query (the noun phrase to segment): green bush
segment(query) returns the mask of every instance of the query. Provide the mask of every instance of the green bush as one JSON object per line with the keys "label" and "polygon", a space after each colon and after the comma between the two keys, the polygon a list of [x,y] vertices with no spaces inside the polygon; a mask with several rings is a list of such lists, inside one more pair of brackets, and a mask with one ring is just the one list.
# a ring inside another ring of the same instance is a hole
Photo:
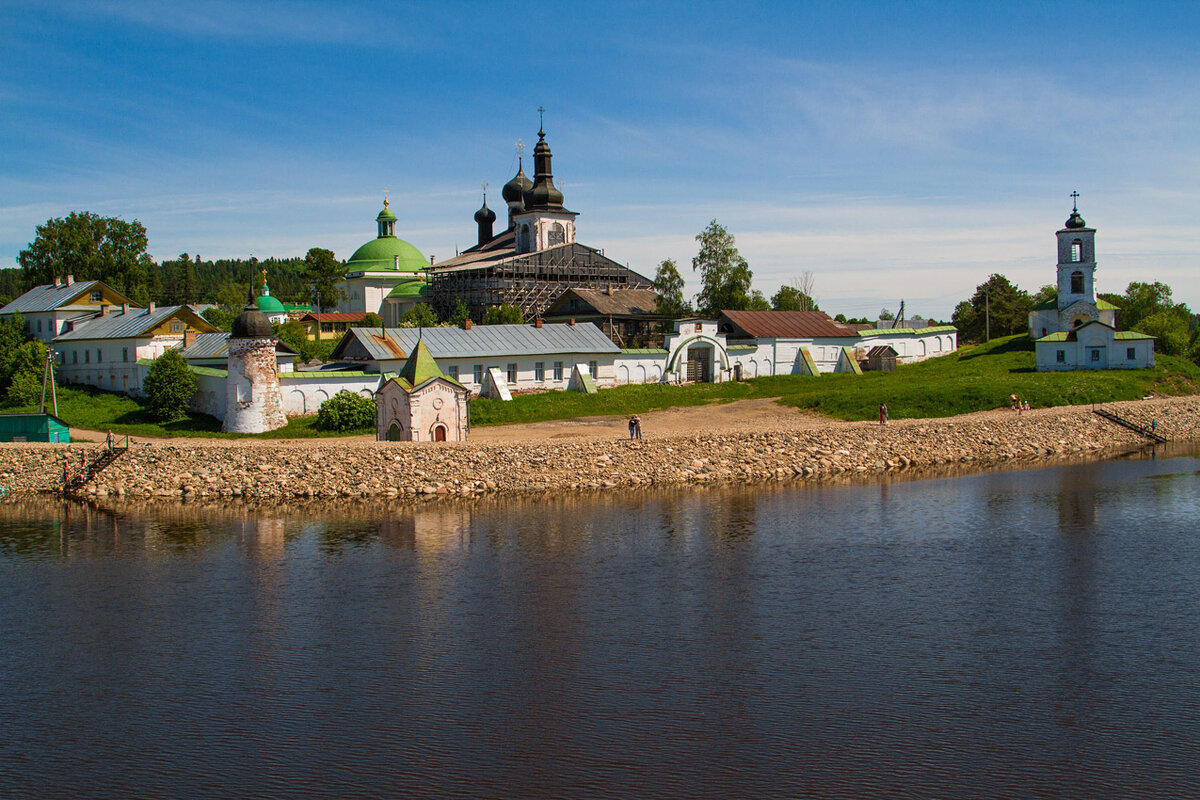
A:
{"label": "green bush", "polygon": [[39,401],[43,382],[47,351],[45,344],[37,340],[30,340],[23,343],[12,352],[5,366],[7,385],[5,395],[9,403],[16,406],[31,405]]}
{"label": "green bush", "polygon": [[143,388],[147,398],[147,404],[153,417],[163,423],[181,419],[186,416],[188,406],[197,388],[196,379],[185,359],[175,350],[169,350],[153,362],[147,374]]}
{"label": "green bush", "polygon": [[325,431],[347,432],[366,429],[373,430],[376,423],[376,404],[373,399],[343,390],[324,402],[319,408],[317,414],[317,429]]}

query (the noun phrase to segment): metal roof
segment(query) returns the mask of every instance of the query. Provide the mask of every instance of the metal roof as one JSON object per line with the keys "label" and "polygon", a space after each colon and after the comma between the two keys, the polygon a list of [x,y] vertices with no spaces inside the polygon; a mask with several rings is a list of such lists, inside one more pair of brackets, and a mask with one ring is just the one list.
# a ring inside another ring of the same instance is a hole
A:
{"label": "metal roof", "polygon": [[[191,345],[179,348],[179,352],[186,360],[197,360],[226,358],[228,354],[228,340],[231,334],[228,332],[200,333]],[[297,355],[297,351],[277,338],[276,343],[276,352],[288,355]]]}
{"label": "metal roof", "polygon": [[207,326],[216,330],[213,326],[186,306],[172,305],[153,309],[132,309],[128,312],[111,312],[77,324],[72,329],[61,334],[52,341],[56,342],[76,340],[87,340],[137,338],[182,310],[193,318],[191,323]]}
{"label": "metal roof", "polygon": [[753,311],[722,310],[719,316],[731,323],[735,328],[754,338],[858,338],[858,332],[852,328],[836,323],[822,311],[779,311],[775,310]]}
{"label": "metal roof", "polygon": [[354,322],[361,321],[367,314],[373,312],[326,312],[322,313],[310,312],[305,314],[301,317],[301,321],[334,322]]}
{"label": "metal roof", "polygon": [[[331,358],[337,359],[352,337],[360,344],[374,361],[406,358],[421,337],[434,359],[569,354],[575,355],[620,354],[620,350],[598,327],[590,323],[574,324],[546,324],[539,328],[531,324],[509,325],[474,325],[469,331],[460,327],[410,328],[390,328],[383,331],[379,328],[351,328],[335,350]],[[382,337],[386,333],[386,344]]]}
{"label": "metal roof", "polygon": [[564,291],[545,312],[544,316],[564,316],[575,313],[588,313],[587,309],[576,312],[566,308],[573,296],[591,308],[592,312],[607,315],[639,315],[646,316],[655,314],[658,294],[654,289],[630,288],[618,287],[610,290],[579,288],[570,288]]}
{"label": "metal roof", "polygon": [[36,287],[16,298],[0,309],[0,314],[44,312],[52,311],[70,302],[101,282],[93,280],[57,285],[49,284]]}

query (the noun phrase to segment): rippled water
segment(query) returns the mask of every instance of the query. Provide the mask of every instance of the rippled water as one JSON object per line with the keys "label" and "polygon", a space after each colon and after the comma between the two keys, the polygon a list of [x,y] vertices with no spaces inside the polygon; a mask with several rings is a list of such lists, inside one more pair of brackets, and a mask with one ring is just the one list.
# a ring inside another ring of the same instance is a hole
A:
{"label": "rippled water", "polygon": [[451,797],[1196,797],[1200,788],[1200,457],[1184,455],[861,487],[716,491],[399,510],[376,507],[91,508],[28,501],[0,506],[0,798]]}

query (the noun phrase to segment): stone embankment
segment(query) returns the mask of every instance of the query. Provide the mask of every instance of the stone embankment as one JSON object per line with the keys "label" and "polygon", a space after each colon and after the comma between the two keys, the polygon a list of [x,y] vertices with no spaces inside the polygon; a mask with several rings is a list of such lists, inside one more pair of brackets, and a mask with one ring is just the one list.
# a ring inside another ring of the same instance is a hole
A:
{"label": "stone embankment", "polygon": [[[514,495],[712,483],[740,484],[786,480],[815,481],[965,464],[980,469],[1006,464],[1083,456],[1144,445],[1143,437],[1092,414],[1090,406],[1056,408],[1023,413],[991,412],[947,419],[903,420],[884,426],[868,423],[808,422],[795,428],[736,434],[716,432],[628,441],[579,441],[547,440],[507,443],[424,444],[326,440],[272,441],[248,440],[179,444],[166,440],[138,443],[97,477],[87,491],[98,496],[201,498],[238,497],[263,500],[322,497],[422,498],[444,496]],[[61,481],[64,459],[76,466],[83,448],[98,454],[101,445],[0,444],[0,486],[15,492],[52,491]],[[1110,404],[1105,407],[1145,424],[1156,419],[1159,432],[1175,440],[1200,438],[1200,398],[1192,397]]]}

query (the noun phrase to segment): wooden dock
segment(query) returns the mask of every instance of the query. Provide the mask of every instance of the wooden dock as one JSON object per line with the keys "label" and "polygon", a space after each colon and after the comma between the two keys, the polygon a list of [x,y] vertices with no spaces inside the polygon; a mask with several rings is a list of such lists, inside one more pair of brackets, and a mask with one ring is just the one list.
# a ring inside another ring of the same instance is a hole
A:
{"label": "wooden dock", "polygon": [[1148,426],[1123,417],[1116,412],[1101,408],[1093,408],[1093,413],[1109,421],[1140,434],[1147,439],[1156,443],[1164,443],[1169,440],[1156,432],[1155,426]]}
{"label": "wooden dock", "polygon": [[64,480],[62,490],[62,494],[72,494],[81,492],[93,478],[129,450],[130,442],[127,434],[123,440],[111,439],[99,450],[99,455],[89,460],[87,450],[82,451],[80,471],[71,477],[68,465],[64,464]]}

